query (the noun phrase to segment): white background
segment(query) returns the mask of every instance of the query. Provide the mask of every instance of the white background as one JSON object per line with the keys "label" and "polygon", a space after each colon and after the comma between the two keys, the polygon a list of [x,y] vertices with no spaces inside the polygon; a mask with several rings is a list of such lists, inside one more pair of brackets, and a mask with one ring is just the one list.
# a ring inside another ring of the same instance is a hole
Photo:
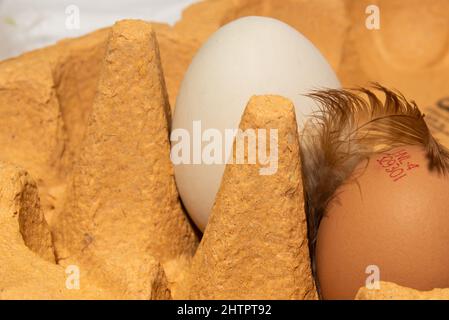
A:
{"label": "white background", "polygon": [[[180,19],[182,10],[198,0],[0,0],[0,60],[20,54],[26,51],[52,44],[63,38],[79,36],[99,28],[111,25],[118,20],[126,18],[134,18],[168,23],[172,24]],[[79,29],[66,28],[67,17],[66,8],[71,5],[75,5],[79,10]]]}

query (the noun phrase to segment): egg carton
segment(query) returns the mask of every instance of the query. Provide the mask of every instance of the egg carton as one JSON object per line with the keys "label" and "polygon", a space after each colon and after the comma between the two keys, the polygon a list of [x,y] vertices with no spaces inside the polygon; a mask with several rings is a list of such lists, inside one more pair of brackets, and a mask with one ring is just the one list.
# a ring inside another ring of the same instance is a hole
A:
{"label": "egg carton", "polygon": [[[279,139],[279,173],[269,178],[256,175],[257,166],[227,166],[206,233],[202,236],[189,220],[178,197],[169,155],[169,125],[180,82],[194,54],[210,35],[227,22],[248,15],[271,16],[292,25],[312,41],[328,60],[345,86],[361,86],[373,80],[398,89],[408,96],[413,97],[429,116],[431,128],[439,140],[448,146],[449,74],[448,21],[444,14],[449,8],[446,2],[404,4],[396,1],[379,1],[383,14],[379,30],[367,28],[365,11],[372,1],[338,0],[286,0],[242,1],[214,0],[195,4],[184,11],[182,20],[172,27],[162,24],[127,20],[79,38],[63,40],[57,44],[0,63],[0,177],[0,213],[1,245],[0,298],[7,299],[312,299],[318,298],[310,267],[299,157],[299,146],[292,105],[287,99],[275,96],[255,97],[248,103],[240,125],[264,128],[275,119],[282,117],[283,121],[276,124],[287,139]],[[359,299],[400,298],[448,298],[447,289],[422,292],[383,282],[380,290],[361,289],[357,295]],[[77,282],[69,276],[80,271],[81,287],[77,290]],[[414,23],[418,18],[425,21],[426,31]],[[276,115],[265,112],[266,108],[276,109]],[[419,10],[424,5],[432,10]]]}

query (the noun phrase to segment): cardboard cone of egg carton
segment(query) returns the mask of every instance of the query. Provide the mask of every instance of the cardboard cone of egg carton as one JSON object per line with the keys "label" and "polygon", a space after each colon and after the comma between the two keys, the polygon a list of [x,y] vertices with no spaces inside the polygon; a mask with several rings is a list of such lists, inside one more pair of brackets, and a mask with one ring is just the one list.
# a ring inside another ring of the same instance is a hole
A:
{"label": "cardboard cone of egg carton", "polygon": [[[194,299],[316,299],[317,295],[311,273],[303,198],[297,127],[293,104],[286,99],[278,96],[254,96],[248,103],[240,124],[240,129],[266,129],[267,140],[271,129],[278,129],[278,136],[270,143],[278,145],[278,161],[277,172],[271,175],[261,175],[259,170],[266,165],[259,164],[235,164],[227,165],[204,236],[192,263],[190,274],[188,278],[189,298]],[[245,159],[248,160],[248,148],[245,147]],[[235,151],[232,159],[236,159]]]}
{"label": "cardboard cone of egg carton", "polygon": [[389,282],[379,281],[379,288],[371,288],[364,287],[360,288],[356,296],[356,300],[449,300],[449,289],[435,289],[428,291],[420,291],[410,288],[405,287]]}
{"label": "cardboard cone of egg carton", "polygon": [[[0,191],[1,202],[0,205],[0,219],[2,220],[1,227],[5,228],[2,233],[2,240],[6,239],[15,241],[20,236],[22,244],[27,246],[32,251],[43,259],[50,262],[55,263],[54,249],[52,244],[52,240],[49,228],[40,207],[40,201],[36,184],[25,170],[18,167],[0,162],[0,180],[2,184]],[[15,254],[12,252],[4,256]]]}
{"label": "cardboard cone of egg carton", "polygon": [[100,288],[85,282],[82,288],[70,287],[74,282],[68,281],[66,270],[54,263],[55,258],[49,229],[41,211],[36,184],[25,170],[13,165],[0,163],[0,180],[2,184],[0,190],[0,265],[0,300],[7,299],[107,299],[112,297]]}
{"label": "cardboard cone of egg carton", "polygon": [[[79,148],[82,143],[95,95],[108,40],[108,36],[111,28],[101,29],[79,38],[63,40],[54,46],[48,47],[46,51],[57,52],[58,58],[54,64],[54,74],[58,98],[61,108],[68,139],[65,153],[69,166],[73,158],[76,158]],[[158,41],[168,94],[171,106],[174,106],[179,84],[194,54],[199,46],[199,42],[186,35],[180,36],[168,24],[152,23]]]}
{"label": "cardboard cone of egg carton", "polygon": [[55,228],[55,243],[57,256],[61,264],[75,263],[105,284],[110,283],[114,289],[124,294],[127,298],[147,299],[152,297],[151,289],[154,273],[148,265],[173,264],[173,260],[186,261],[193,254],[197,246],[197,238],[181,207],[174,181],[172,165],[169,156],[170,152],[168,126],[170,119],[170,110],[161,67],[158,46],[151,24],[141,21],[124,20],[115,24],[111,31],[96,96],[84,141],[73,169],[73,176],[68,188],[65,208],[58,217]]}

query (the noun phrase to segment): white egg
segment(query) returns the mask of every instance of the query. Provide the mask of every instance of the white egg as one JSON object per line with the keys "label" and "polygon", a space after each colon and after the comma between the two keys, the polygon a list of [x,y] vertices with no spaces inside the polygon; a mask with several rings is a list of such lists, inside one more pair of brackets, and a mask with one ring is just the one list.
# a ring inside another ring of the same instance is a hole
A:
{"label": "white egg", "polygon": [[[175,167],[175,178],[181,198],[190,216],[200,229],[204,230],[214,202],[215,196],[219,188],[227,159],[220,163],[208,164],[202,160],[201,149],[208,141],[201,141],[201,132],[207,129],[217,129],[225,137],[225,130],[238,128],[241,117],[248,101],[252,95],[277,94],[290,99],[294,103],[299,128],[304,123],[305,117],[317,108],[317,104],[303,95],[315,89],[326,88],[339,88],[340,84],[329,64],[311,42],[293,28],[283,22],[270,18],[252,16],[236,20],[222,27],[211,36],[195,56],[184,77],[177,99],[172,126],[172,157]],[[186,143],[187,134],[190,140],[189,150],[183,154],[180,161],[180,143]]]}

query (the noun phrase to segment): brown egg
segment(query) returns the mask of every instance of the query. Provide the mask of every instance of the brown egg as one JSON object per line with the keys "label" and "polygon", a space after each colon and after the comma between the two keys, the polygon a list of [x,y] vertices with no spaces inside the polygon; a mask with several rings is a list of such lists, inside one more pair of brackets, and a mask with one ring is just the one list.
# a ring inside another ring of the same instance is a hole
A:
{"label": "brown egg", "polygon": [[449,287],[449,178],[429,171],[426,156],[422,148],[410,146],[396,149],[374,156],[368,161],[360,164],[354,172],[353,177],[339,188],[330,203],[319,227],[317,239],[316,258],[318,281],[323,299],[353,299],[360,287],[364,286],[378,274],[378,280],[394,282],[400,285],[422,290]]}

